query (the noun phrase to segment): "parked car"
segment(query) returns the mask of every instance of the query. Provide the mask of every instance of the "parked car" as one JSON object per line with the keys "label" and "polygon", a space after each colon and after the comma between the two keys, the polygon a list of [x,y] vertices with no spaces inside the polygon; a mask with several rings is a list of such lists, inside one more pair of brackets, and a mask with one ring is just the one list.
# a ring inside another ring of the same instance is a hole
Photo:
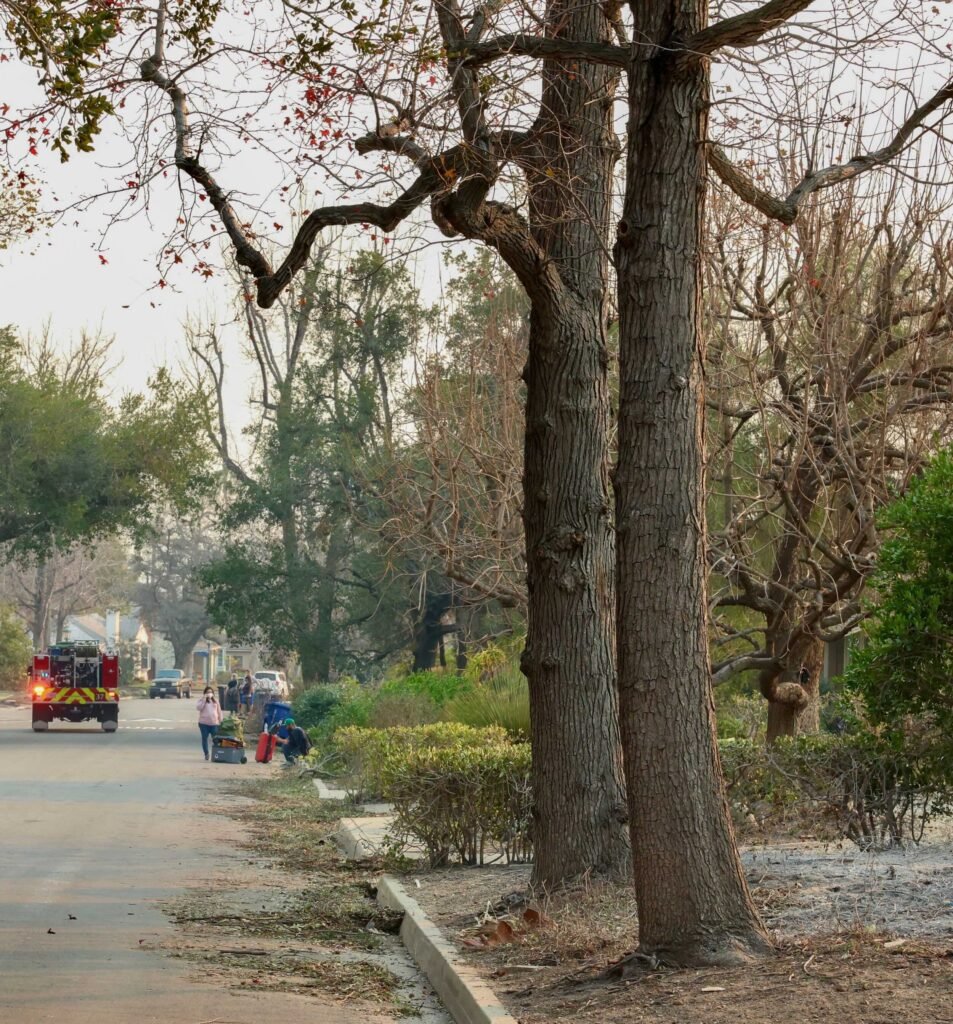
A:
{"label": "parked car", "polygon": [[289,696],[290,690],[284,672],[273,670],[261,670],[254,673],[254,679],[256,692],[265,693],[275,697],[284,698]]}
{"label": "parked car", "polygon": [[167,696],[176,698],[191,697],[192,687],[192,680],[181,669],[165,669],[157,671],[149,689],[149,699],[163,698]]}

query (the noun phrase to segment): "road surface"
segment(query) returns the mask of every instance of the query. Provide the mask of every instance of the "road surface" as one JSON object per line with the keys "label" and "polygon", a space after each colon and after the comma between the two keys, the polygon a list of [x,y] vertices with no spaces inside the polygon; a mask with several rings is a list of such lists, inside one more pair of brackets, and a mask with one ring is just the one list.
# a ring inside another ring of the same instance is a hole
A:
{"label": "road surface", "polygon": [[253,1024],[270,1019],[292,1024],[367,1024],[392,1018],[298,995],[272,992],[230,993],[220,982],[202,983],[192,962],[170,958],[157,947],[177,938],[159,905],[206,879],[209,885],[228,884],[223,875],[224,858],[233,851],[238,826],[226,817],[202,813],[224,777],[278,770],[272,766],[208,764],[202,758],[193,700],[129,700],[122,703],[120,731],[108,736],[97,727],[56,722],[45,735],[31,732],[29,709],[0,706],[0,1024],[139,1024],[201,1024]]}

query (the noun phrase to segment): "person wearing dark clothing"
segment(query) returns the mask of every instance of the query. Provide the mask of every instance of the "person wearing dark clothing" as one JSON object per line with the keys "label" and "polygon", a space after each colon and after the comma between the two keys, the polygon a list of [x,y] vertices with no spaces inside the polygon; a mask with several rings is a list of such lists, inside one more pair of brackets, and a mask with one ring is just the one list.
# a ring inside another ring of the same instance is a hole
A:
{"label": "person wearing dark clothing", "polygon": [[241,709],[244,716],[250,713],[252,707],[254,694],[254,682],[250,672],[246,672],[240,693]]}
{"label": "person wearing dark clothing", "polygon": [[298,757],[306,756],[311,748],[311,743],[307,734],[302,728],[297,726],[292,718],[288,718],[283,722],[289,734],[286,739],[278,738],[277,743],[281,745],[287,764],[292,765],[296,763]]}
{"label": "person wearing dark clothing", "polygon": [[237,713],[239,709],[239,681],[233,672],[227,686],[225,706],[226,710],[233,713]]}

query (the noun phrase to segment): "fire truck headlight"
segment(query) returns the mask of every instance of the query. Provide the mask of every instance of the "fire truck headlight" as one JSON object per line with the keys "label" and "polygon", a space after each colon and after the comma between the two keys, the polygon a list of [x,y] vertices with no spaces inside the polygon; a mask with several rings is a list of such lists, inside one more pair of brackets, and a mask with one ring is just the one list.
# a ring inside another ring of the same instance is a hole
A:
{"label": "fire truck headlight", "polygon": [[38,685],[33,687],[33,692],[37,697],[41,697],[45,691],[45,687],[42,685]]}

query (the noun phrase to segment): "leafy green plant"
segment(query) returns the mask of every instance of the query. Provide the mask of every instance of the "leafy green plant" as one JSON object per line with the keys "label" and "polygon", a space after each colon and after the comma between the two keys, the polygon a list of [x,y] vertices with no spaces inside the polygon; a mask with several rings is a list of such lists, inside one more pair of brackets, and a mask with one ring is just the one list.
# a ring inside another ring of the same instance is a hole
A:
{"label": "leafy green plant", "polygon": [[466,865],[484,864],[490,859],[521,863],[532,857],[532,801],[530,785],[531,754],[529,745],[500,742],[471,746],[426,747],[393,752],[384,763],[382,776],[384,787],[394,804],[395,817],[391,832],[396,845],[414,842],[424,847],[432,867],[446,866],[453,858]]}
{"label": "leafy green plant", "polygon": [[848,688],[862,697],[870,715],[878,723],[897,730],[907,715],[929,716],[947,737],[953,730],[953,703],[950,699],[950,681],[953,676],[953,454],[945,451],[936,457],[920,478],[913,480],[906,495],[888,507],[878,516],[878,527],[890,535],[881,548],[872,585],[879,595],[866,628],[868,644],[855,653],[844,678]]}
{"label": "leafy green plant", "polygon": [[0,605],[0,689],[15,689],[26,685],[26,670],[32,656],[32,647],[22,622],[9,605]]}
{"label": "leafy green plant", "polygon": [[400,727],[381,729],[347,727],[339,729],[332,738],[332,746],[343,758],[356,789],[365,797],[390,797],[385,780],[384,766],[393,755],[403,756],[415,750],[426,749],[465,748],[499,744],[506,741],[506,733],[500,728],[476,729],[456,723],[443,722],[413,727]]}
{"label": "leafy green plant", "polygon": [[423,671],[385,680],[378,689],[381,698],[395,696],[425,697],[437,707],[441,707],[470,685],[467,679],[454,672],[435,670]]}
{"label": "leafy green plant", "polygon": [[295,695],[292,704],[293,716],[298,724],[304,728],[309,729],[323,725],[330,713],[343,701],[351,699],[356,695],[355,689],[358,685],[348,680],[337,684],[312,686]]}

